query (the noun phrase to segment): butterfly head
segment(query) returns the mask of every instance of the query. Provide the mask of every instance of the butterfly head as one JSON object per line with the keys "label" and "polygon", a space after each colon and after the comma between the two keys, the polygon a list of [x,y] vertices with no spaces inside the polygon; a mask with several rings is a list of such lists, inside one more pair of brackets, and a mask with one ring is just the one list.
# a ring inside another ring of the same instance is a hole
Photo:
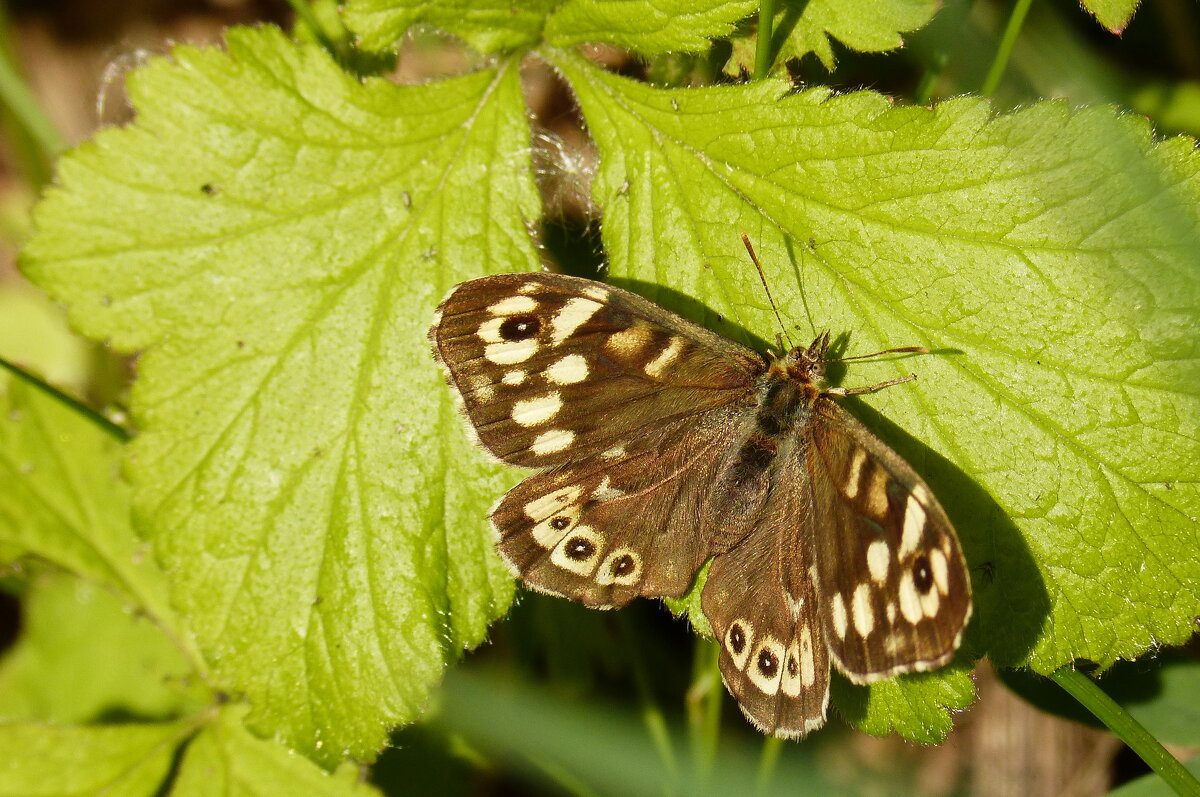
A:
{"label": "butterfly head", "polygon": [[800,382],[810,384],[818,384],[823,382],[826,362],[826,355],[829,347],[830,333],[826,331],[819,335],[808,347],[798,346],[792,349],[781,359],[776,361],[778,366],[785,370],[790,377]]}

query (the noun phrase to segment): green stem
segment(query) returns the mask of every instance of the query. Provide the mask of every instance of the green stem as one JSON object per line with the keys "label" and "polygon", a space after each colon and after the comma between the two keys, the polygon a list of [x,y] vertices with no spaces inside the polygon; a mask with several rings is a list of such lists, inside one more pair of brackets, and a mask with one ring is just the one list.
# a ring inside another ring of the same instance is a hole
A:
{"label": "green stem", "polygon": [[639,653],[641,648],[627,617],[624,613],[617,613],[618,624],[625,639],[625,646],[629,653],[628,658],[632,667],[643,720],[670,781],[673,784],[678,782],[678,766],[663,712],[654,698],[643,660]]}
{"label": "green stem", "polygon": [[314,13],[308,0],[287,0],[296,16],[309,30],[318,43],[336,60],[340,61],[342,54],[334,36],[327,31]]}
{"label": "green stem", "polygon": [[1200,782],[1151,735],[1141,724],[1110,697],[1089,677],[1068,666],[1055,671],[1051,676],[1056,683],[1103,722],[1111,731],[1127,745],[1178,794],[1200,797]]}
{"label": "green stem", "polygon": [[1014,7],[992,63],[979,92],[984,96],[991,96],[997,87],[1006,68],[1014,45],[1033,0],[1016,0]]}
{"label": "green stem", "polygon": [[754,78],[760,81],[768,76],[772,60],[771,48],[772,44],[772,28],[774,16],[775,0],[761,0],[760,4],[757,33]]}
{"label": "green stem", "polygon": [[721,707],[724,691],[719,672],[719,648],[713,640],[696,637],[692,681],[687,694],[687,714],[693,762],[697,773],[697,787],[706,786],[713,769],[717,753]]}
{"label": "green stem", "polygon": [[770,793],[778,762],[783,746],[783,741],[780,737],[771,736],[764,738],[756,780],[756,793],[761,795]]}
{"label": "green stem", "polygon": [[4,47],[0,47],[0,101],[10,112],[14,123],[36,148],[43,163],[38,168],[44,170],[66,147],[65,141],[38,104],[27,84],[17,70]]}
{"label": "green stem", "polygon": [[87,405],[5,359],[0,356],[0,369],[7,371],[27,384],[82,415],[122,443],[128,442],[131,436],[129,432]]}

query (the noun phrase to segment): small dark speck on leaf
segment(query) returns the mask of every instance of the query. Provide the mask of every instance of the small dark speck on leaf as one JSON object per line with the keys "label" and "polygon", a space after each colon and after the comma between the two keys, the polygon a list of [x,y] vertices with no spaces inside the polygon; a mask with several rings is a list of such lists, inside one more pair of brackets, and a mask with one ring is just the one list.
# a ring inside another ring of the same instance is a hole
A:
{"label": "small dark speck on leaf", "polygon": [[212,196],[218,193],[218,189],[214,184],[210,183],[205,183],[200,187],[201,192],[208,196]]}
{"label": "small dark speck on leaf", "polygon": [[245,342],[239,339],[236,343],[236,347],[240,349],[245,347]]}

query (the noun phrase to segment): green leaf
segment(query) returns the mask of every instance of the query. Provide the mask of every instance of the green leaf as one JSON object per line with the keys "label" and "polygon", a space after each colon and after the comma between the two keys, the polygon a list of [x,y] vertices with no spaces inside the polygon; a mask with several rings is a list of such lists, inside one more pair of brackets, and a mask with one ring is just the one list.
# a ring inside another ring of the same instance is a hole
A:
{"label": "green leaf", "polygon": [[550,44],[563,47],[584,43],[607,43],[648,55],[673,51],[696,52],[708,49],[712,39],[725,37],[732,33],[737,22],[755,10],[758,4],[750,0],[725,1],[719,0],[568,0],[555,11],[546,24],[545,39]]}
{"label": "green leaf", "polygon": [[375,788],[363,782],[357,765],[346,764],[330,775],[306,759],[296,755],[278,743],[257,738],[246,730],[244,721],[245,707],[231,705],[222,709],[216,719],[191,741],[182,760],[171,794],[221,794],[229,797],[280,794],[304,795],[314,797],[337,797],[341,795],[367,796],[380,794]]}
{"label": "green leaf", "polygon": [[0,797],[67,797],[71,795],[128,795],[132,797],[150,797],[158,793],[170,769],[175,748],[195,730],[191,721],[158,724],[94,726],[86,727],[28,723],[0,724],[0,748],[5,752],[0,758]]}
{"label": "green leaf", "polygon": [[950,664],[935,672],[911,674],[880,682],[869,687],[856,686],[839,677],[832,680],[831,698],[845,721],[865,732],[880,736],[894,732],[910,740],[925,743],[941,743],[954,725],[949,709],[964,709],[975,700],[975,686],[970,674],[974,665],[961,655]]}
{"label": "green leaf", "polygon": [[[801,58],[810,52],[816,55],[826,69],[833,72],[836,60],[831,41],[837,40],[850,49],[859,52],[884,52],[902,47],[905,42],[901,34],[918,30],[928,23],[941,6],[939,0],[811,0],[805,3],[798,0],[784,0],[777,5],[772,38],[776,49],[775,64],[780,65],[791,58]],[[755,45],[752,38],[735,41],[732,61],[751,73],[754,67]]]}
{"label": "green leaf", "polygon": [[482,53],[488,54],[528,49],[540,41],[546,16],[561,0],[448,0],[351,0],[345,4],[344,17],[347,26],[360,35],[360,46],[370,49],[394,48],[410,28],[421,24],[456,35]]}
{"label": "green leaf", "polygon": [[784,81],[688,90],[657,90],[604,72],[569,53],[552,57],[573,87],[602,158],[592,193],[605,212],[604,237],[614,280],[746,341],[771,336],[774,322],[737,234],[753,239],[781,307],[809,329],[848,334],[850,353],[923,343],[937,353],[924,359],[854,364],[846,384],[870,384],[916,370],[920,381],[847,403],[925,476],[957,525],[974,575],[976,611],[967,644],[1002,665],[1024,664],[1044,673],[1080,657],[1103,665],[1188,638],[1200,606],[1200,391],[1200,275],[1192,260],[1200,245],[1200,161],[1186,139],[1153,143],[1145,121],[1098,108],[1075,111],[1051,102],[997,118],[983,101],[965,98],[930,109],[893,107],[879,94],[790,93]]}
{"label": "green leaf", "polygon": [[1123,32],[1131,19],[1139,3],[1139,0],[1083,0],[1082,5],[1097,18],[1100,23],[1112,33],[1119,34]]}
{"label": "green leaf", "polygon": [[525,226],[540,214],[529,166],[529,134],[515,63],[434,84],[410,87],[349,77],[316,47],[291,45],[273,28],[230,30],[226,51],[180,47],[131,76],[129,86],[139,119],[129,128],[106,131],[61,161],[59,183],[36,213],[40,232],[23,254],[26,273],[69,306],[76,327],[123,349],[143,349],[132,408],[141,431],[128,456],[139,521],[171,577],[172,598],[191,624],[219,681],[254,704],[253,725],[326,762],[373,759],[390,725],[415,718],[447,661],[481,640],[487,624],[511,603],[513,584],[493,551],[482,509],[513,480],[484,465],[464,436],[424,337],[438,299],[454,282],[487,271],[536,269],[539,261]]}
{"label": "green leaf", "polygon": [[199,709],[208,696],[201,693],[191,676],[191,667],[176,646],[146,616],[128,611],[114,595],[85,581],[67,575],[45,574],[35,579],[23,596],[22,635],[0,663],[0,718],[7,720],[44,720],[64,724],[128,718],[163,720]]}
{"label": "green leaf", "polygon": [[19,555],[34,555],[103,586],[114,589],[167,627],[179,628],[168,603],[166,581],[150,555],[146,545],[136,539],[131,526],[129,488],[118,476],[123,446],[112,434],[73,404],[0,371],[0,477],[6,488],[0,491],[0,540],[11,559]]}

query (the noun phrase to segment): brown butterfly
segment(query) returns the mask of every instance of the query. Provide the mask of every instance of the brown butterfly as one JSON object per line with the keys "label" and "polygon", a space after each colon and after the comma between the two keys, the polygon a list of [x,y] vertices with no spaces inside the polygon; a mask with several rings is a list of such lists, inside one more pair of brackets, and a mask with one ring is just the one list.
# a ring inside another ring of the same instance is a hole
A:
{"label": "brown butterfly", "polygon": [[823,379],[829,334],[779,356],[765,356],[703,328],[633,293],[583,278],[545,273],[487,276],[457,285],[439,307],[429,336],[480,446],[505,463],[540,469],[502,497],[491,516],[500,554],[526,586],[599,608],[618,607],[639,596],[681,596],[705,562],[712,560],[701,604],[721,646],[719,666],[726,684],[751,722],[765,732],[788,738],[801,737],[825,723],[831,663],[856,684],[941,666],[955,654],[971,611],[970,579],[953,526],[925,483],[906,462],[831,398],[857,392],[827,387]]}

